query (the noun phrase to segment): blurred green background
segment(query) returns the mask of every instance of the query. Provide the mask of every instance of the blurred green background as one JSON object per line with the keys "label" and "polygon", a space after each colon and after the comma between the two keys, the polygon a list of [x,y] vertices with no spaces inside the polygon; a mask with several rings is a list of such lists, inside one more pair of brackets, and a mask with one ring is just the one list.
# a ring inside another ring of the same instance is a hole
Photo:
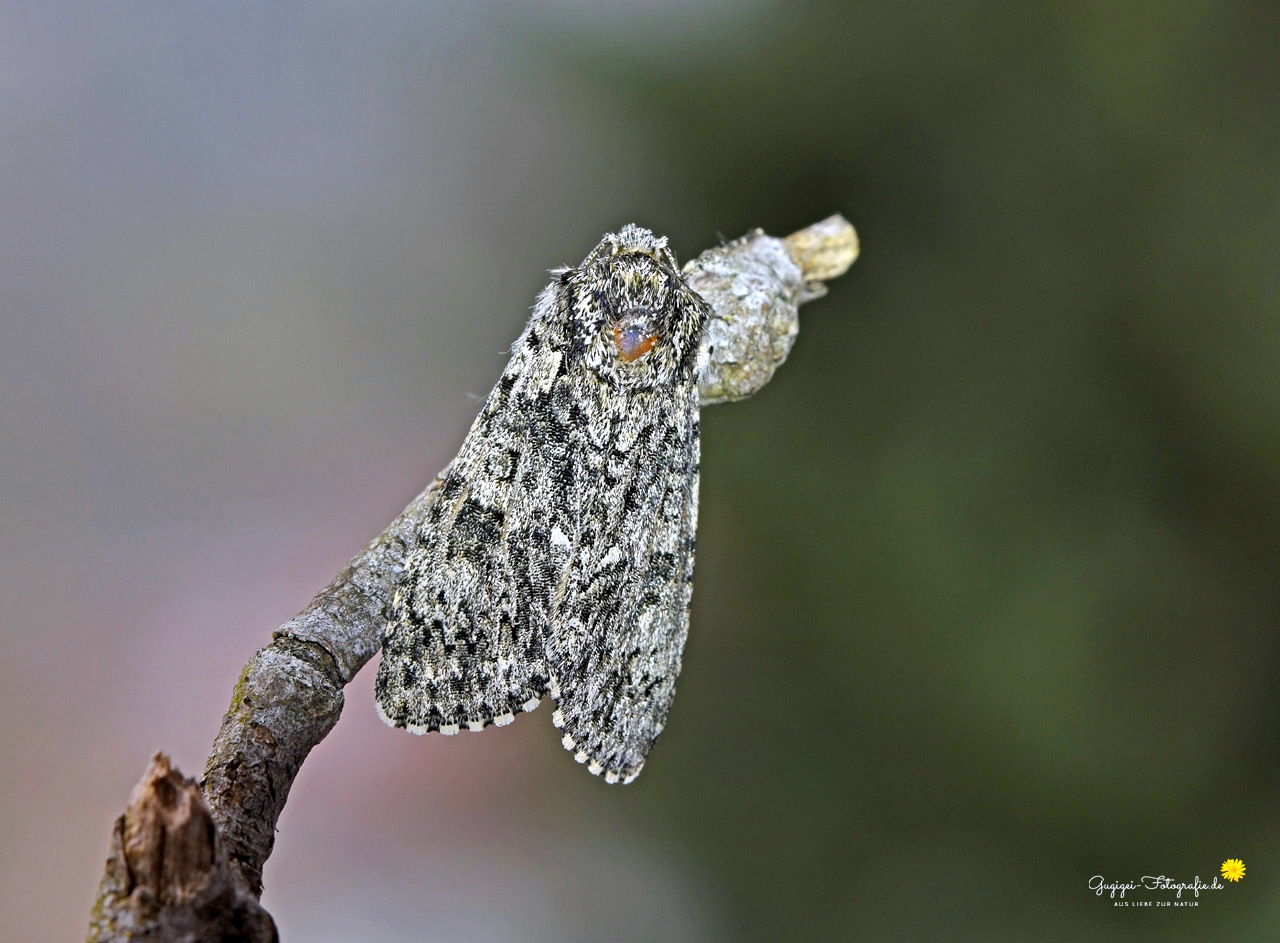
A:
{"label": "blurred green background", "polygon": [[[1,622],[0,899],[17,940],[54,940],[82,934],[113,820],[156,747],[198,774],[242,662],[450,459],[552,265],[577,262],[604,232],[632,220],[668,234],[682,259],[757,225],[778,236],[840,211],[859,228],[864,255],[826,298],[806,307],[792,358],[757,398],[705,413],[699,558],[691,636],[669,729],[635,786],[609,789],[572,763],[543,712],[478,738],[410,738],[377,723],[368,668],[349,689],[346,715],[299,776],[266,872],[266,898],[287,940],[1274,940],[1280,922],[1276,665],[1280,662],[1280,283],[1280,6],[1256,2],[602,3],[544,0],[524,3],[74,4],[0,10],[0,485],[5,617]],[[1119,909],[1088,891],[1090,877],[1210,879],[1227,856],[1245,860],[1247,877],[1188,909]]]}

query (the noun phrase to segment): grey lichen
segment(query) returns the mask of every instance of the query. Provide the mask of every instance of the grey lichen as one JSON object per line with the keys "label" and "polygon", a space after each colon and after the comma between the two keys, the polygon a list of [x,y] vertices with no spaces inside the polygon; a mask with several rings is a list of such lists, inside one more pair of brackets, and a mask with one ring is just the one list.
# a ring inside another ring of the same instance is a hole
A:
{"label": "grey lichen", "polygon": [[844,273],[858,256],[859,246],[855,230],[838,214],[783,239],[771,237],[759,230],[725,245],[706,251],[683,268],[687,282],[712,305],[713,314],[708,324],[709,361],[700,383],[702,406],[748,398],[765,385],[789,354],[799,331],[799,305],[827,293],[823,281]]}

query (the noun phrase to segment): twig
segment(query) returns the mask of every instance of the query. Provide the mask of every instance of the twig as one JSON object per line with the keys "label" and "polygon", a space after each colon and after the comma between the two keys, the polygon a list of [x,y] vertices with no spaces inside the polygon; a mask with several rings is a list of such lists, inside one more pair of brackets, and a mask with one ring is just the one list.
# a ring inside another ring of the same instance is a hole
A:
{"label": "twig", "polygon": [[180,941],[231,940],[265,943],[279,939],[272,919],[242,883],[219,844],[217,829],[196,783],[172,769],[168,757],[158,752],[131,796],[126,812],[116,820],[105,871],[91,916],[88,939]]}
{"label": "twig", "polygon": [[[380,648],[386,607],[403,567],[409,537],[430,508],[440,483],[438,477],[297,616],[277,629],[271,643],[254,654],[241,673],[197,791],[157,753],[117,825],[90,926],[90,943],[120,940],[276,939],[274,924],[258,904],[263,866],[273,847],[275,828],[298,770],[309,753],[336,724],[344,703],[343,688]],[[822,282],[844,273],[858,255],[855,230],[841,217],[834,216],[781,240],[757,232],[705,252],[684,267],[689,284],[711,303],[710,362],[700,385],[703,406],[745,398],[766,384],[790,351],[798,330],[798,305],[826,293]]]}

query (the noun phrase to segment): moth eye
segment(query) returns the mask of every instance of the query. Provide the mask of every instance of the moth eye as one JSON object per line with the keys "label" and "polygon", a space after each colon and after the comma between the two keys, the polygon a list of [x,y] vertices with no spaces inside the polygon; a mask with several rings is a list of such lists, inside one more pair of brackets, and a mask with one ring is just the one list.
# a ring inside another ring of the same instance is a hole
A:
{"label": "moth eye", "polygon": [[650,350],[659,336],[655,333],[647,333],[638,327],[629,327],[623,328],[615,327],[613,331],[614,342],[618,349],[622,360],[629,363],[635,361]]}

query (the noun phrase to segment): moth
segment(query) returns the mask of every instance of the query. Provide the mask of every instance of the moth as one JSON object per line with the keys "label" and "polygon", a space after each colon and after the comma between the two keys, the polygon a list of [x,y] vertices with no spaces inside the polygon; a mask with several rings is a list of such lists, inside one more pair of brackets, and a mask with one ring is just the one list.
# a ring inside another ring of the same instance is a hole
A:
{"label": "moth", "polygon": [[474,731],[510,723],[550,694],[564,747],[609,783],[634,781],[668,717],[688,630],[697,514],[700,442],[698,376],[705,363],[709,305],[685,281],[665,238],[630,224],[604,238],[578,267],[554,270],[508,363],[440,483],[436,500],[415,533],[389,613],[376,685],[377,708],[386,723],[416,733]]}

